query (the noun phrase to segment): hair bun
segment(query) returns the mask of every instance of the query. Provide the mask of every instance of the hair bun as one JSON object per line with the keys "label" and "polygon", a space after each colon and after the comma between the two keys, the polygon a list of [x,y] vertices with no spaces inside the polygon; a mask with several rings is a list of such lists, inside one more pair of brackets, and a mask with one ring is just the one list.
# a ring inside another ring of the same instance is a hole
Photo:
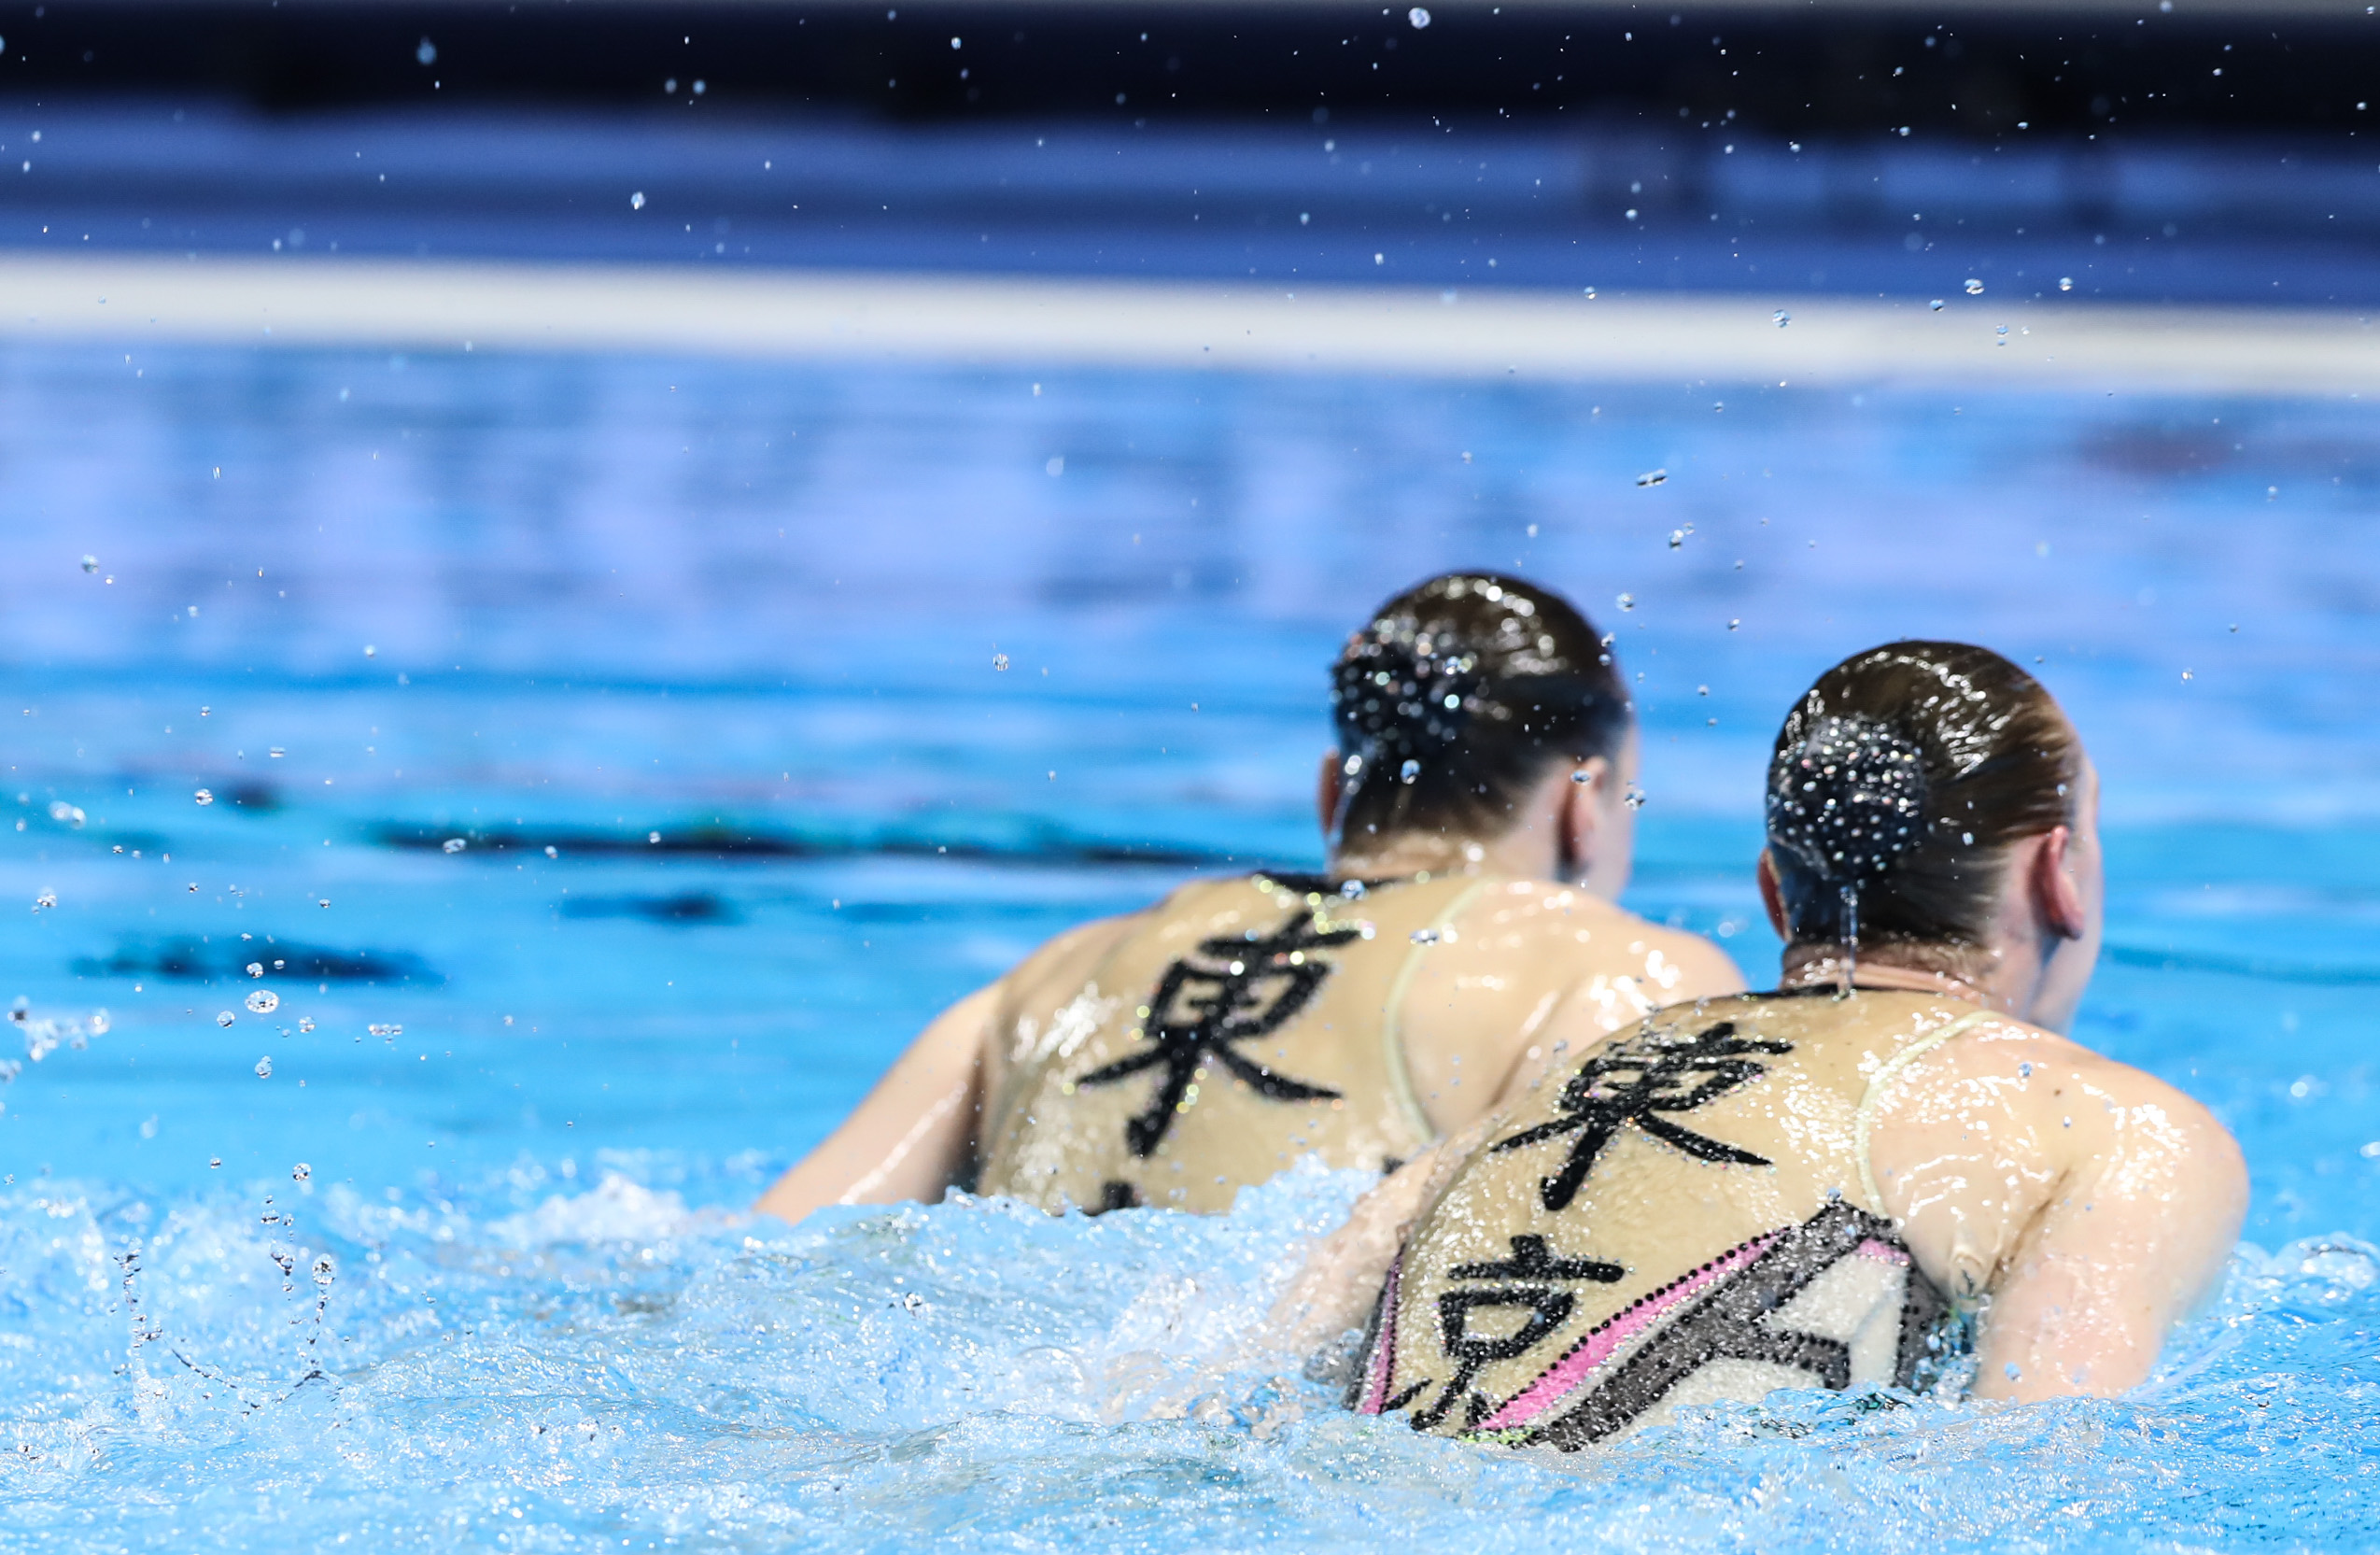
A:
{"label": "hair bun", "polygon": [[1809,870],[1831,883],[1852,885],[1891,871],[1903,855],[1921,847],[1930,827],[1927,813],[1928,781],[1922,749],[1915,740],[1883,720],[1855,715],[1820,717],[1808,723],[1797,744],[1785,750],[1774,764],[1767,806],[1767,830],[1772,842],[1791,851]]}
{"label": "hair bun", "polygon": [[1341,728],[1359,733],[1369,763],[1428,762],[1458,742],[1472,717],[1481,711],[1485,683],[1477,653],[1458,643],[1434,643],[1428,632],[1417,632],[1409,617],[1401,621],[1383,618],[1355,639],[1334,670],[1331,698]]}

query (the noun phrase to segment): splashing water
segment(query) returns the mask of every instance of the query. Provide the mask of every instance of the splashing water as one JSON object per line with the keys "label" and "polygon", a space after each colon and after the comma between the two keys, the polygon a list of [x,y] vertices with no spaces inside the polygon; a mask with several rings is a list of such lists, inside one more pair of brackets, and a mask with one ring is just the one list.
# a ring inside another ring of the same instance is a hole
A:
{"label": "splashing water", "polygon": [[[1361,1181],[1303,1168],[1213,1220],[1131,1211],[1088,1221],[984,1202],[824,1212],[797,1229],[700,1209],[615,1171],[575,1192],[527,1163],[465,1192],[375,1196],[300,1183],[293,1208],[220,1191],[170,1207],[66,1180],[0,1194],[0,1259],[40,1300],[0,1350],[7,1548],[34,1548],[70,1526],[79,1548],[319,1548],[353,1533],[377,1548],[904,1548],[958,1532],[993,1548],[1172,1548],[1194,1525],[1202,1547],[1384,1548],[1384,1519],[1399,1546],[1574,1549],[1732,1549],[1836,1548],[1846,1525],[1871,1549],[2091,1548],[2152,1527],[2188,1544],[2257,1543],[2279,1524],[2305,1544],[2361,1544],[2380,1524],[2360,1476],[2340,1478],[2380,1384],[2363,1332],[2380,1321],[2380,1253],[2343,1240],[2240,1256],[2219,1307],[2184,1334],[2157,1379],[2132,1399],[2007,1408],[1873,1394],[1779,1393],[1763,1406],[1708,1408],[1604,1453],[1538,1458],[1431,1438],[1337,1409],[1334,1389],[1279,1364],[1247,1366],[1185,1398],[1182,1382],[1260,1314],[1286,1270],[1282,1252],[1329,1225]],[[2335,1488],[2314,1502],[2293,1489],[2319,1477]]]}

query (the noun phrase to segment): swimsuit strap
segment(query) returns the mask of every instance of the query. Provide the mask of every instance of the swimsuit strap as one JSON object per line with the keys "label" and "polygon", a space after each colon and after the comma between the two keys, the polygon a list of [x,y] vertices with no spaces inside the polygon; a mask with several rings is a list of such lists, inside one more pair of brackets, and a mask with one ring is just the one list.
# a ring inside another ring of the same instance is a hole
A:
{"label": "swimsuit strap", "polygon": [[1391,1091],[1401,1110],[1420,1139],[1435,1142],[1440,1136],[1415,1096],[1401,1034],[1401,1006],[1427,943],[1435,942],[1451,924],[1490,883],[1478,878],[1452,898],[1426,927],[1429,940],[1416,940],[1408,950],[1388,989],[1383,1012],[1381,1038]]}
{"label": "swimsuit strap", "polygon": [[1922,1035],[1884,1063],[1870,1081],[1858,1106],[1854,1124],[1857,1165],[1870,1210],[1881,1217],[1885,1212],[1870,1160],[1870,1142],[1874,1115],[1886,1088],[1910,1065],[1981,1022],[1996,1018],[1994,1011],[1975,1011]]}

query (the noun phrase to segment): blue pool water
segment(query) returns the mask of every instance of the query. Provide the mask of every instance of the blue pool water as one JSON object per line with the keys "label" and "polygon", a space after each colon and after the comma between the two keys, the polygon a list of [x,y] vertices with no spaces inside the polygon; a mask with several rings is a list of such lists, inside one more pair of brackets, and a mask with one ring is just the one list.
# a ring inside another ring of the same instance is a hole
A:
{"label": "blue pool water", "polygon": [[[0,997],[22,996],[38,1058],[0,1092],[0,1548],[31,1549],[1136,1548],[2370,1548],[2380,1467],[2365,1439],[2380,1383],[2380,1119],[2371,1103],[2380,979],[2380,418],[2365,402],[1786,390],[1724,383],[1506,387],[1210,375],[11,346],[0,354],[6,793],[0,793]],[[739,1208],[839,1116],[926,1016],[1063,925],[1141,902],[1190,871],[1317,856],[1304,805],[1322,740],[1321,665],[1378,597],[1453,564],[1507,566],[1557,582],[1617,633],[1649,727],[1640,910],[1717,935],[1755,980],[1776,965],[1749,883],[1763,747],[1789,697],[1841,653],[1907,632],[1974,638],[2042,666],[2105,773],[2112,946],[2077,1034],[2207,1100],[2246,1144],[2256,1198],[2226,1294],[2135,1398],[2010,1410],[1786,1396],[1552,1466],[1355,1421],[1303,1378],[1248,1372],[1181,1420],[1149,1414],[1262,1305],[1286,1255],[1360,1185],[1303,1171],[1211,1222],[1140,1213],[1064,1222],[974,1202],[755,1223]]]}

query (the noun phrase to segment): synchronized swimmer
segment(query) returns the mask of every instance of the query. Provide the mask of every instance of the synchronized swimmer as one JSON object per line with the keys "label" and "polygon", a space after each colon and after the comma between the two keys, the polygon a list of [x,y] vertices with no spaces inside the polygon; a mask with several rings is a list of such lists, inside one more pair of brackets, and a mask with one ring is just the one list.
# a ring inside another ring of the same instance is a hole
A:
{"label": "synchronized swimmer", "polygon": [[1999,655],[1962,643],[1902,642],[1855,655],[1824,674],[1786,716],[1770,765],[1759,890],[1786,951],[1780,987],[1753,995],[1717,948],[1613,906],[1630,870],[1636,720],[1606,639],[1558,595],[1512,577],[1456,573],[1400,594],[1351,638],[1332,671],[1339,743],[1319,774],[1327,871],[1196,882],[1145,911],[1066,933],[934,1021],[846,1123],[768,1193],[759,1208],[793,1220],[822,1205],[937,1198],[956,1184],[1058,1210],[1151,1207],[1211,1212],[1304,1155],[1384,1177],[1313,1253],[1246,1351],[1340,1359],[1351,1408],[1476,1441],[1570,1450],[1612,1440],[1693,1403],[1759,1399],[1779,1387],[1965,1384],[1979,1399],[2119,1393],[2147,1378],[2172,1323],[2212,1293],[2246,1210],[2246,1171],[2230,1135],[2192,1099],[2064,1037],[2096,960],[2104,905],[2095,774],[2074,728],[2043,686]]}

